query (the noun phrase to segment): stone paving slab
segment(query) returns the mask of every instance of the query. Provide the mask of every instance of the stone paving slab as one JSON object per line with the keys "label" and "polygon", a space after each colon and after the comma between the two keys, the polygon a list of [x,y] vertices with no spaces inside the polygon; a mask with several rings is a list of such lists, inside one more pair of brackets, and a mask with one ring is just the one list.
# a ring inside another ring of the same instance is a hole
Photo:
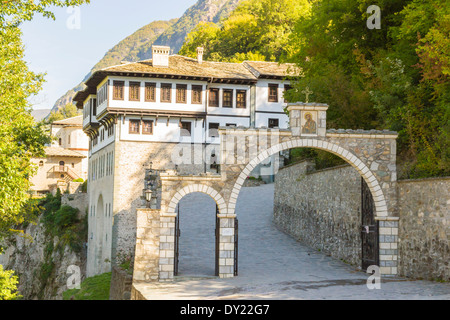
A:
{"label": "stone paving slab", "polygon": [[214,277],[214,250],[215,204],[208,196],[196,193],[188,195],[181,200],[180,276],[173,282],[145,284],[136,284],[135,287],[149,300],[172,300],[253,299],[258,300],[269,299],[274,300],[307,299],[353,299],[357,300],[378,299],[423,299],[450,300],[450,284],[425,281],[413,281],[397,277],[386,277],[381,280],[381,289],[369,290],[366,285],[369,275],[354,267],[315,251],[303,245],[277,229],[272,222],[273,200],[273,184],[256,187],[242,188],[237,205],[237,213],[239,221],[239,276],[231,279],[221,279]]}

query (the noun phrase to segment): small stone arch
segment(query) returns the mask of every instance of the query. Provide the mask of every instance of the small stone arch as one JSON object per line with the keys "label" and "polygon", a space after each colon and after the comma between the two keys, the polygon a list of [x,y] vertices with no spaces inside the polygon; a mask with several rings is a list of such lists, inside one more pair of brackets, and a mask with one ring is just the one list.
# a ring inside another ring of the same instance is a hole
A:
{"label": "small stone arch", "polygon": [[388,216],[387,206],[385,197],[377,179],[366,165],[352,153],[336,144],[317,139],[303,139],[299,138],[277,144],[261,152],[247,164],[238,177],[233,187],[228,205],[228,213],[234,213],[239,193],[247,177],[256,166],[263,160],[272,155],[281,151],[294,148],[305,147],[313,148],[327,151],[340,157],[343,159],[356,169],[365,180],[372,194],[375,205],[377,217],[384,217]]}
{"label": "small stone arch", "polygon": [[166,212],[170,215],[176,215],[176,207],[178,203],[182,198],[188,194],[198,192],[203,193],[210,196],[216,203],[218,207],[219,214],[226,212],[227,208],[226,203],[222,196],[218,191],[211,187],[203,184],[193,184],[186,186],[181,189],[174,195],[169,203],[168,208]]}

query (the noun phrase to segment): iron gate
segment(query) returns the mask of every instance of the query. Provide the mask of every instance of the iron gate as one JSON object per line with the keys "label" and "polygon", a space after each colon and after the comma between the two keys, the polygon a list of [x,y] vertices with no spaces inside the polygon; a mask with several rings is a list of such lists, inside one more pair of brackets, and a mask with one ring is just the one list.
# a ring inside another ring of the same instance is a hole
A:
{"label": "iron gate", "polygon": [[234,233],[234,276],[237,276],[238,274],[238,220],[239,219],[235,218]]}
{"label": "iron gate", "polygon": [[215,236],[215,276],[219,276],[219,264],[220,246],[220,220],[218,216],[219,210],[218,211],[218,207],[216,204],[216,217]]}
{"label": "iron gate", "polygon": [[361,229],[362,251],[362,268],[365,272],[370,265],[379,265],[379,224],[374,215],[375,207],[372,195],[368,186],[364,179],[361,177],[361,211],[362,225]]}
{"label": "iron gate", "polygon": [[175,218],[175,237],[174,242],[175,240],[174,247],[174,276],[178,276],[179,264],[179,245],[180,231],[180,227],[179,223],[180,219],[180,207],[178,203],[177,215]]}

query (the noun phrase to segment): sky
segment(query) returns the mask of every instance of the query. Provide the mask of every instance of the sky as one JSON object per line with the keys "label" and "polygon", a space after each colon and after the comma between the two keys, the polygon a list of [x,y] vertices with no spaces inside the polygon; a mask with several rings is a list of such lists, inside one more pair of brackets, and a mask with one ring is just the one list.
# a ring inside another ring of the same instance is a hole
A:
{"label": "sky", "polygon": [[197,2],[196,0],[92,0],[90,4],[80,6],[79,9],[67,8],[54,8],[50,11],[55,12],[56,20],[44,18],[39,14],[35,16],[33,20],[22,25],[23,39],[25,47],[25,59],[31,71],[39,73],[46,73],[45,79],[46,81],[40,94],[29,99],[35,109],[48,109],[52,108],[57,99],[81,82],[95,64],[116,44],[142,27],[156,20],[168,20],[181,17],[186,10]]}

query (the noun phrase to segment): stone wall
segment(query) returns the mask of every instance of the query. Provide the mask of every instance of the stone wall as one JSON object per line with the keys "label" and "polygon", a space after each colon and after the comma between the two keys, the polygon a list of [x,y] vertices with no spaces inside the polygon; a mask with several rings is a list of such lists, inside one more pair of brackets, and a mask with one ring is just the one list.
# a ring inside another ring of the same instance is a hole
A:
{"label": "stone wall", "polygon": [[111,283],[110,292],[110,296],[109,300],[130,300],[131,296],[132,286],[132,276],[126,271],[121,269],[117,267],[112,267]]}
{"label": "stone wall", "polygon": [[[360,176],[351,166],[343,166],[314,172],[314,165],[305,161],[281,169],[276,177],[275,188],[274,222],[285,232],[309,246],[337,258],[358,266],[361,262],[360,213]],[[450,178],[398,181],[396,191],[398,195],[398,207],[399,221],[380,221],[380,239],[397,236],[388,232],[391,226],[398,226],[398,244],[380,243],[380,255],[387,257],[398,257],[398,261],[381,261],[379,266],[397,268],[397,275],[416,279],[439,280],[450,281],[450,240]]]}
{"label": "stone wall", "polygon": [[439,179],[407,180],[398,182],[398,189],[400,220],[399,227],[399,275],[414,278],[421,278],[431,280],[443,280],[450,281],[450,269],[449,265],[450,257],[450,212],[449,208],[450,202],[450,178],[437,178]]}
{"label": "stone wall", "polygon": [[275,179],[274,212],[274,222],[282,230],[308,246],[359,267],[361,260],[361,245],[360,226],[361,222],[360,209],[360,176],[357,171],[350,166],[346,165],[331,169],[314,172],[314,164],[308,161],[304,161],[286,167],[280,170]]}
{"label": "stone wall", "polygon": [[[159,278],[160,260],[160,254],[164,255],[161,258],[167,260],[167,265],[170,259],[173,266],[173,252],[170,256],[167,252],[174,248],[167,248],[159,243],[162,236],[164,241],[166,237],[171,236],[168,223],[160,215],[160,210],[154,209],[137,209],[137,236],[134,257],[134,262],[133,281],[157,281]],[[169,226],[173,228],[174,224]],[[161,270],[161,272],[165,272],[165,270]]]}
{"label": "stone wall", "polygon": [[88,201],[89,197],[87,193],[79,193],[75,194],[62,194],[61,197],[61,206],[66,205],[70,206],[79,210],[79,218],[86,216],[87,211],[88,207]]}

